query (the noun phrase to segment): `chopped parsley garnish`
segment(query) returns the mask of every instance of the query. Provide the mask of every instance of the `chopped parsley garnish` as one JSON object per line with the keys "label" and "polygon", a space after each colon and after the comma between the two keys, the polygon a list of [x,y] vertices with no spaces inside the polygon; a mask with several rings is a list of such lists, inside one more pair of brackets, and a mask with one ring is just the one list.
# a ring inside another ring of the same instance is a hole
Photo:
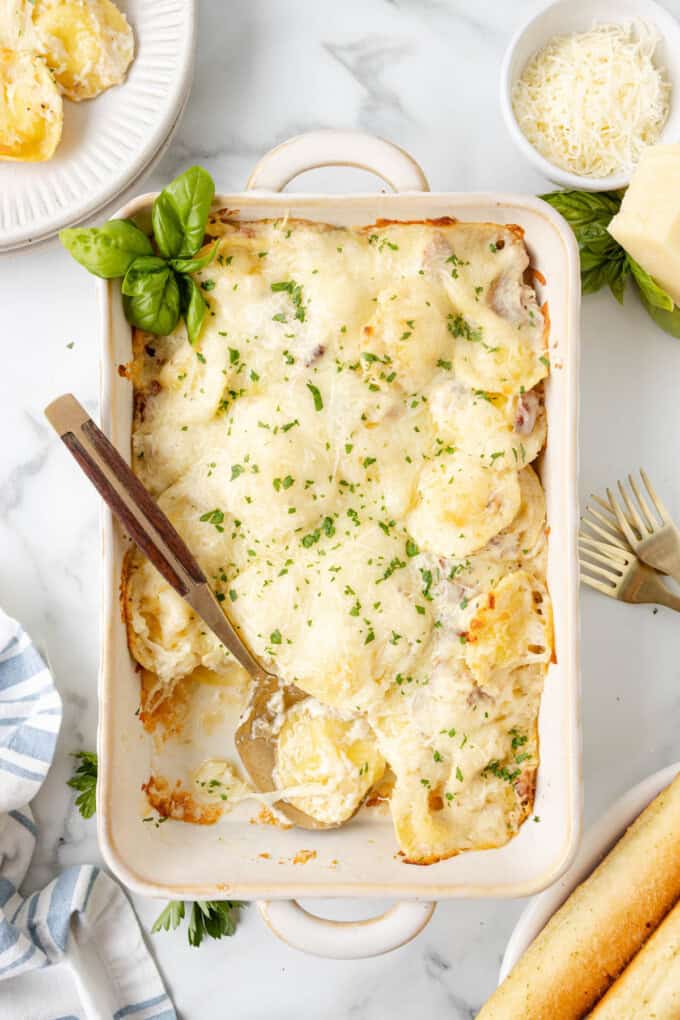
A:
{"label": "chopped parsley garnish", "polygon": [[405,549],[407,557],[411,558],[419,554],[419,547],[411,538],[407,539]]}
{"label": "chopped parsley garnish", "polygon": [[446,261],[447,264],[452,264],[451,276],[454,278],[458,278],[458,271],[457,267],[462,266],[469,265],[469,261],[465,260],[461,260],[454,252]]}
{"label": "chopped parsley garnish", "polygon": [[376,583],[380,583],[382,581],[387,579],[392,576],[396,570],[401,569],[406,567],[406,562],[401,560],[397,557],[394,557],[390,562],[390,563],[383,573],[382,577],[377,580]]}
{"label": "chopped parsley garnish", "polygon": [[313,531],[304,536],[301,540],[302,547],[309,548],[319,541],[322,532],[328,537],[332,537],[335,533],[335,527],[331,517],[327,516],[323,520],[321,525]]}
{"label": "chopped parsley garnish", "polygon": [[303,302],[302,287],[293,280],[272,283],[271,288],[272,292],[284,292],[288,293],[295,308],[295,318],[301,322],[305,321],[306,315],[306,311]]}
{"label": "chopped parsley garnish", "polygon": [[528,736],[520,734],[520,733],[515,727],[508,732],[512,737],[511,746],[513,751],[517,750],[528,742]]}
{"label": "chopped parsley garnish", "polygon": [[455,315],[449,314],[447,323],[447,327],[450,333],[455,337],[461,337],[471,342],[480,342],[483,337],[483,332],[482,327],[472,327],[463,316],[459,314]]}
{"label": "chopped parsley garnish", "polygon": [[223,532],[224,512],[218,508],[207,512],[200,516],[199,521],[212,524],[218,532]]}
{"label": "chopped parsley garnish", "polygon": [[432,572],[428,569],[421,569],[420,572],[424,585],[422,591],[423,596],[430,601],[432,601],[432,597],[430,591],[433,581]]}
{"label": "chopped parsley garnish", "polygon": [[282,642],[282,637],[280,631],[276,628],[270,635],[270,640],[272,644],[280,645]]}
{"label": "chopped parsley garnish", "polygon": [[323,399],[319,390],[316,386],[309,382],[306,384],[312,395],[314,402],[314,406],[316,411],[321,411],[324,405],[323,403]]}
{"label": "chopped parsley garnish", "polygon": [[242,465],[238,464],[234,464],[231,468],[231,472],[230,481],[233,481],[239,477],[243,473],[245,469]]}
{"label": "chopped parsley garnish", "polygon": [[482,775],[487,775],[491,774],[500,779],[512,784],[519,777],[521,770],[517,768],[510,770],[507,765],[503,765],[497,760],[493,760],[486,765],[482,771]]}

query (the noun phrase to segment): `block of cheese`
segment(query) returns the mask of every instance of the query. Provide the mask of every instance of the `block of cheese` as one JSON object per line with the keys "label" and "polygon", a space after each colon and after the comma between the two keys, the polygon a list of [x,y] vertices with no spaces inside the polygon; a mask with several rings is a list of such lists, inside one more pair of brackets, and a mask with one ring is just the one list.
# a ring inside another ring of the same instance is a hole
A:
{"label": "block of cheese", "polygon": [[680,144],[654,145],[645,150],[635,171],[618,213],[609,224],[608,231],[642,267],[672,296],[676,305],[680,305]]}

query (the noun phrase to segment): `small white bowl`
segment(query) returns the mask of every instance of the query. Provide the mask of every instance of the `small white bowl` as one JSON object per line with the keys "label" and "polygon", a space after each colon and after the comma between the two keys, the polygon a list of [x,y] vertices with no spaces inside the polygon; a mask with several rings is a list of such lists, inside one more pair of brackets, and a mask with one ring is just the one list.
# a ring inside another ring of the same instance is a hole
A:
{"label": "small white bowl", "polygon": [[508,942],[502,962],[499,977],[499,984],[503,982],[525,951],[572,892],[590,874],[643,810],[680,773],[680,762],[676,762],[649,777],[631,789],[612,805],[598,823],[589,830],[583,840],[574,862],[558,882],[531,900],[519,919]]}
{"label": "small white bowl", "polygon": [[538,152],[521,131],[512,107],[512,89],[529,59],[554,36],[586,31],[599,23],[622,23],[638,17],[656,26],[660,37],[655,56],[671,85],[671,110],[658,142],[674,143],[680,141],[680,24],[669,12],[652,0],[557,0],[527,22],[518,30],[508,46],[502,63],[500,82],[500,100],[503,117],[517,147],[542,175],[563,187],[592,191],[614,190],[628,186],[630,173],[615,174],[605,178],[596,178],[575,174],[557,167]]}

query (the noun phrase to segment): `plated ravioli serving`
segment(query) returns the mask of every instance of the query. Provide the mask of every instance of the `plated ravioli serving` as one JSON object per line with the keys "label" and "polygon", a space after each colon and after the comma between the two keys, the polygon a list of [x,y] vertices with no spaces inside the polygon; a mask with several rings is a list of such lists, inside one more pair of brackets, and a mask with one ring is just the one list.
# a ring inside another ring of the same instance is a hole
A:
{"label": "plated ravioli serving", "polygon": [[[233,622],[267,668],[309,696],[276,716],[276,782],[285,800],[326,824],[343,824],[365,800],[388,802],[400,851],[409,863],[431,863],[462,851],[500,846],[514,835],[532,807],[538,758],[537,719],[543,681],[554,651],[547,580],[544,490],[532,465],[547,440],[542,381],[549,374],[547,314],[538,307],[520,228],[449,221],[386,223],[346,229],[302,221],[235,222],[224,209],[210,216],[207,234],[220,240],[215,261],[195,276],[210,308],[199,341],[191,345],[182,324],[167,338],[135,332],[133,361],[127,370],[135,389],[133,468],[191,548]],[[243,688],[240,666],[141,554],[132,550],[126,563],[123,596],[131,653],[144,670],[147,715],[205,671]],[[229,804],[214,797],[213,821]]]}

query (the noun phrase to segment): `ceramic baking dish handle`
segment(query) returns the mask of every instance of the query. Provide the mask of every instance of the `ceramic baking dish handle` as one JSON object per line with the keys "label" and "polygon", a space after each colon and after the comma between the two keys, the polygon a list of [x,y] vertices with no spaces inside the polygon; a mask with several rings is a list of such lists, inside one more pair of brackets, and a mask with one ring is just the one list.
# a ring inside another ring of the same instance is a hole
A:
{"label": "ceramic baking dish handle", "polygon": [[294,178],[305,171],[327,166],[350,166],[366,170],[379,176],[396,192],[429,191],[429,184],[419,164],[405,151],[389,141],[357,131],[321,130],[296,136],[275,147],[260,160],[253,171],[247,185],[248,190],[279,192]]}
{"label": "ceramic baking dish handle", "polygon": [[436,904],[431,902],[406,902],[398,903],[379,916],[361,921],[337,921],[320,918],[307,911],[295,900],[283,901],[258,901],[257,905],[265,922],[273,933],[290,946],[309,954],[332,959],[360,959],[381,955],[403,946],[421,932],[432,917]]}

